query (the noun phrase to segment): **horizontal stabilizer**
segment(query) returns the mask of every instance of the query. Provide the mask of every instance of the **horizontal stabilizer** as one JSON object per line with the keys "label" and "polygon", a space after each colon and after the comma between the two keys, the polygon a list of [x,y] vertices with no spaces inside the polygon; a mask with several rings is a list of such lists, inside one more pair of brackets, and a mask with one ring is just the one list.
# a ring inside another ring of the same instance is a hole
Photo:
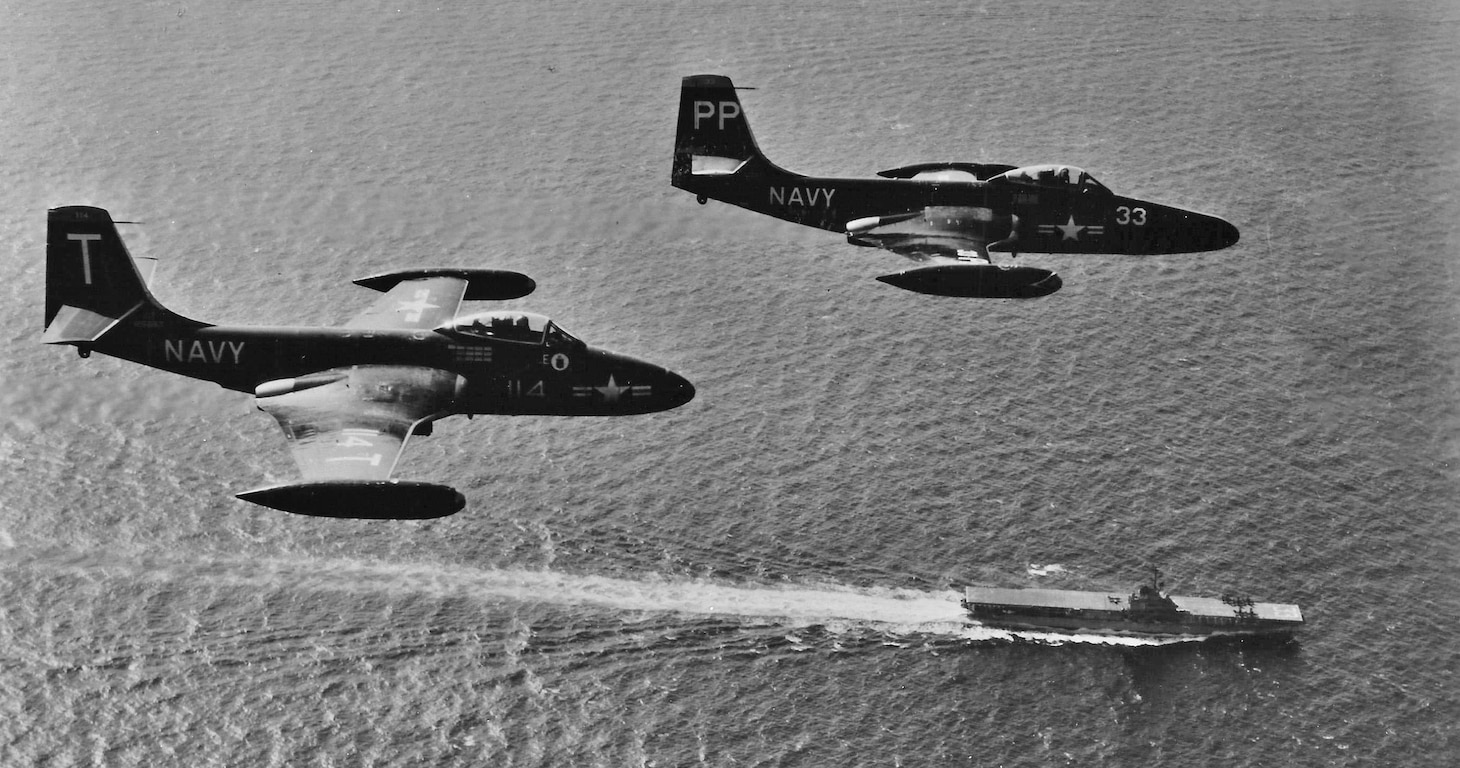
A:
{"label": "horizontal stabilizer", "polygon": [[42,337],[42,343],[53,344],[94,342],[142,304],[141,303],[115,317],[87,309],[66,305],[61,305],[55,315],[47,326]]}
{"label": "horizontal stabilizer", "polygon": [[449,516],[464,508],[465,500],[462,494],[449,486],[413,481],[323,481],[271,486],[238,494],[238,498],[267,507],[296,514],[320,517],[374,519],[427,519]]}
{"label": "horizontal stabilizer", "polygon": [[906,270],[901,272],[877,277],[879,281],[914,292],[944,296],[980,298],[1033,298],[1048,295],[1060,289],[1062,282],[1058,275],[1048,270],[1031,267],[1007,267],[985,263],[949,263]]}
{"label": "horizontal stabilizer", "polygon": [[446,268],[430,268],[389,272],[353,280],[355,284],[381,292],[387,292],[403,281],[442,277],[457,278],[467,282],[467,289],[463,297],[466,300],[482,301],[487,300],[509,300],[523,297],[533,292],[536,286],[535,282],[525,274],[503,270]]}

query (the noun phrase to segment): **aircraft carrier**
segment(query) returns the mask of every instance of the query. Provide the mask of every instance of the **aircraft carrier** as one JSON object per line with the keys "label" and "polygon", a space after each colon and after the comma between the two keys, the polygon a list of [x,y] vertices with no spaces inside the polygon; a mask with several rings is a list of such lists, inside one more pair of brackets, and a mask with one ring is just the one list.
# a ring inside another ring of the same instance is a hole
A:
{"label": "aircraft carrier", "polygon": [[1154,575],[1152,581],[1130,594],[1043,589],[1016,589],[967,587],[963,604],[973,618],[984,625],[1007,629],[1090,633],[1099,634],[1249,636],[1288,638],[1305,623],[1299,605],[1255,602],[1248,598],[1226,595],[1216,598],[1165,595]]}

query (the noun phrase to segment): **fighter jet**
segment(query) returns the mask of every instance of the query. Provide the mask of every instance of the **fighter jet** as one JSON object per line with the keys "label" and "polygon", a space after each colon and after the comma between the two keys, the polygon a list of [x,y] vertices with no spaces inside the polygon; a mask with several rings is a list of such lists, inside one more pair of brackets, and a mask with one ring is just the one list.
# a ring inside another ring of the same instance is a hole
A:
{"label": "fighter jet", "polygon": [[385,295],[342,327],[228,327],[199,322],[171,312],[154,299],[106,209],[76,206],[49,210],[44,343],[74,345],[83,359],[97,352],[253,394],[257,406],[279,422],[303,480],[239,493],[239,498],[278,510],[324,517],[421,519],[451,515],[464,507],[464,496],[450,486],[389,478],[409,438],[431,435],[433,421],[455,414],[618,416],[670,410],[692,400],[695,390],[688,380],[659,366],[587,345],[543,315],[514,311],[458,312],[463,300],[510,300],[530,294],[537,286],[527,275],[501,270],[433,268],[389,272],[353,281]]}
{"label": "fighter jet", "polygon": [[876,278],[897,287],[927,294],[987,298],[1029,298],[1047,295],[1061,288],[1061,279],[1049,269],[993,265],[990,253],[1168,254],[1217,250],[1238,242],[1238,228],[1217,217],[1114,194],[1083,169],[1066,165],[1028,166],[959,162],[917,164],[879,172],[880,180],[810,177],[779,168],[759,151],[731,79],[721,75],[696,75],[683,78],[672,174],[672,185],[696,194],[701,205],[711,198],[796,223],[844,234],[851,244],[888,249],[926,265]]}

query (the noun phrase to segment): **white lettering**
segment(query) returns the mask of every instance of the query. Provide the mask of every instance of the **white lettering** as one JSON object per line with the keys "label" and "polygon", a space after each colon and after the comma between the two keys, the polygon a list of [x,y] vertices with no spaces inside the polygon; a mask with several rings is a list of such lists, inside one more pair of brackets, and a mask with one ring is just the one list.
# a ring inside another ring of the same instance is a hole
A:
{"label": "white lettering", "polygon": [[425,308],[436,308],[427,302],[431,296],[430,288],[422,288],[415,291],[413,302],[402,302],[400,308],[406,311],[404,318],[405,322],[415,323],[420,321]]}
{"label": "white lettering", "polygon": [[724,130],[726,120],[739,117],[741,113],[738,103],[733,101],[723,102],[695,101],[693,107],[693,126],[696,130],[700,128],[701,121],[708,118],[716,118],[719,130]]}
{"label": "white lettering", "polygon": [[376,437],[378,433],[374,431],[366,429],[342,429],[343,437],[338,444],[340,447],[373,447],[374,443],[370,438]]}
{"label": "white lettering", "polygon": [[68,240],[80,242],[83,265],[83,274],[84,282],[87,286],[93,284],[91,263],[88,246],[89,242],[99,241],[102,235],[94,233],[67,233]]}
{"label": "white lettering", "polygon": [[330,457],[325,460],[329,462],[346,461],[362,461],[374,466],[379,466],[382,456],[381,454],[377,453],[367,456],[352,456]]}
{"label": "white lettering", "polygon": [[715,113],[715,106],[713,102],[703,101],[696,101],[694,104],[694,128],[698,129],[703,118],[713,117]]}
{"label": "white lettering", "polygon": [[241,357],[247,343],[242,341],[212,341],[192,340],[189,346],[188,340],[176,339],[163,339],[165,361],[186,362],[190,363],[197,362],[221,364],[231,355],[233,364],[241,364]]}
{"label": "white lettering", "polygon": [[740,115],[740,109],[738,103],[734,102],[720,102],[719,107],[719,127],[723,132],[726,119],[734,119]]}
{"label": "white lettering", "polygon": [[836,190],[825,188],[806,188],[792,187],[787,193],[787,188],[779,187],[769,187],[769,199],[771,204],[780,205],[822,205],[829,206]]}

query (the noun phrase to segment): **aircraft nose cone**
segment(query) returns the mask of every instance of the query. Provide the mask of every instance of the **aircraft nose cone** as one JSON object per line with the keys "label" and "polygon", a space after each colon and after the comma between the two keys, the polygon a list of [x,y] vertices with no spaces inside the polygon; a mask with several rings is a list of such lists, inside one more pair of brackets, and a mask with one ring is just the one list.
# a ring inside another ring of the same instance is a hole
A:
{"label": "aircraft nose cone", "polygon": [[666,409],[676,408],[689,402],[694,398],[696,391],[692,383],[683,377],[671,371],[664,370],[658,382],[655,386],[655,391],[660,394],[666,404]]}
{"label": "aircraft nose cone", "polygon": [[1220,247],[1228,247],[1236,244],[1240,238],[1239,230],[1232,224],[1223,220],[1219,229],[1221,242],[1224,244]]}
{"label": "aircraft nose cone", "polygon": [[588,373],[588,384],[582,390],[590,396],[585,402],[614,414],[649,413],[674,409],[689,402],[695,397],[696,389],[686,378],[661,366],[629,356],[604,350],[595,350],[595,356],[600,365]]}
{"label": "aircraft nose cone", "polygon": [[1240,238],[1239,229],[1229,222],[1216,216],[1203,216],[1195,221],[1196,226],[1191,228],[1189,235],[1195,237],[1190,245],[1190,250],[1197,251],[1219,250],[1236,244]]}
{"label": "aircraft nose cone", "polygon": [[1220,250],[1235,245],[1241,237],[1237,227],[1220,217],[1192,211],[1149,204],[1149,211],[1146,225],[1125,228],[1133,231],[1129,250],[1120,252],[1140,254],[1193,253]]}

